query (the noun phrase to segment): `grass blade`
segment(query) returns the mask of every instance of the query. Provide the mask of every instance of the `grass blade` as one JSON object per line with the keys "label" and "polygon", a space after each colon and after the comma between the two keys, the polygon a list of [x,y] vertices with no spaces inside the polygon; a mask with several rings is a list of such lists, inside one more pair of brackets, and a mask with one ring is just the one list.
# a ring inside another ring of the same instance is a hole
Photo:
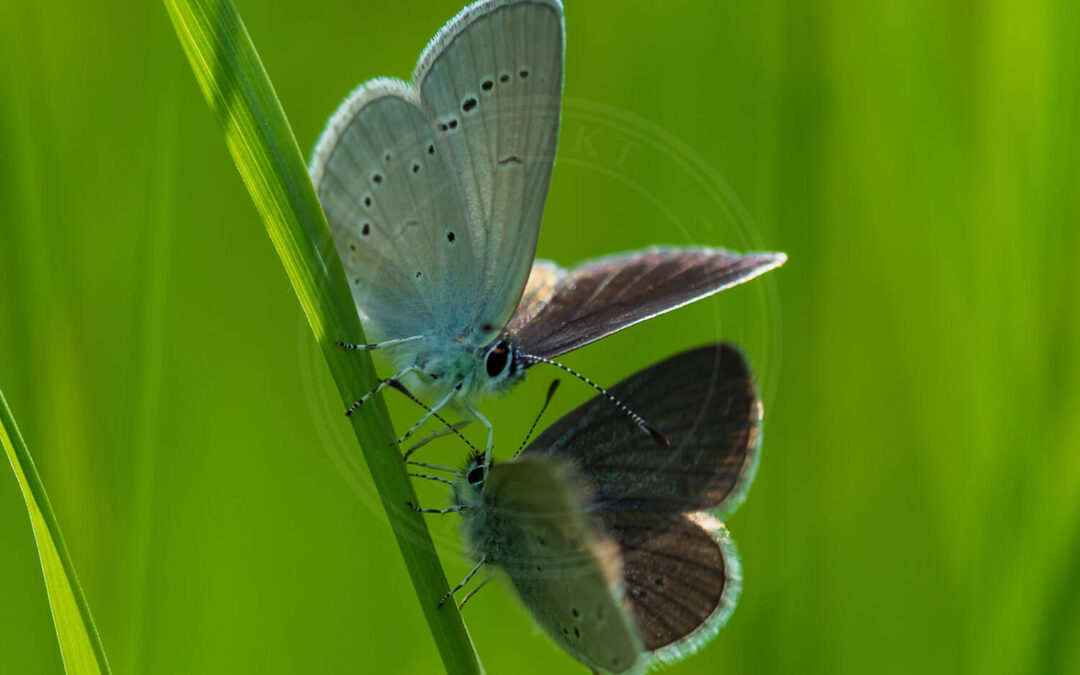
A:
{"label": "grass blade", "polygon": [[2,392],[0,392],[0,442],[4,448],[26,502],[41,562],[52,614],[66,672],[72,674],[96,674],[107,675],[110,671],[101,641],[76,575],[56,518],[34,464]]}
{"label": "grass blade", "polygon": [[[172,22],[204,96],[222,124],[228,148],[279,255],[346,404],[372,388],[376,380],[369,356],[361,352],[347,352],[333,345],[336,339],[362,343],[364,339],[347,281],[294,136],[262,64],[234,6],[226,0],[164,0]],[[448,587],[423,517],[404,506],[416,498],[399,453],[389,446],[394,436],[381,396],[374,398],[350,418],[435,641],[448,672],[477,674],[481,668],[459,615],[451,603],[438,610],[436,604]]]}

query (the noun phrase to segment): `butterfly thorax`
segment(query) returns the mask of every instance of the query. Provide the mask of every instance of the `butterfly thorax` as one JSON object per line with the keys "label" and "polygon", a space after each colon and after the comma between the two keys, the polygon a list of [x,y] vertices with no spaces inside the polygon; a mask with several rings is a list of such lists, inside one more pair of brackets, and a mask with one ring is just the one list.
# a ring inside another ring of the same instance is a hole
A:
{"label": "butterfly thorax", "polygon": [[433,398],[440,398],[453,391],[459,392],[455,397],[469,400],[502,393],[510,388],[522,378],[525,370],[511,345],[501,340],[485,344],[477,344],[465,339],[451,339],[434,336],[423,339],[420,347],[410,354],[400,357],[409,365],[415,365],[418,370],[420,385]]}
{"label": "butterfly thorax", "polygon": [[514,532],[521,527],[517,521],[521,515],[512,510],[508,512],[498,504],[496,495],[485,489],[492,465],[485,461],[483,453],[473,453],[468,459],[452,489],[452,500],[454,505],[464,505],[470,507],[460,512],[463,516],[462,533],[475,559],[483,558],[489,563],[502,568],[518,567],[520,552],[515,552]]}

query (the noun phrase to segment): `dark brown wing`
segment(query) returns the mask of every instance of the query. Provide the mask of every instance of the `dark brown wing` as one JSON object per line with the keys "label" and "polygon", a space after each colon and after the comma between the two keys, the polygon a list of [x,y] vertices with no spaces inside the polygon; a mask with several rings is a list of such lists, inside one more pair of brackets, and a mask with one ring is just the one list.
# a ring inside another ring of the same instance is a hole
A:
{"label": "dark brown wing", "polygon": [[526,354],[550,358],[577,348],[639,322],[682,306],[748,280],[782,264],[786,259],[785,254],[766,252],[741,254],[718,248],[655,248],[642,251],[614,255],[581,264],[561,275],[542,308],[521,304],[504,331],[504,339]]}
{"label": "dark brown wing", "polygon": [[750,369],[743,355],[730,344],[715,344],[680,353],[639,372],[612,387],[609,392],[659,428],[671,446],[662,448],[627,420],[626,415],[601,396],[595,397],[551,425],[524,451],[523,456],[555,456],[577,467],[583,478],[589,482],[599,509],[641,510],[675,514],[708,509],[720,509],[729,513],[738,505],[750,483],[757,463],[762,409]]}
{"label": "dark brown wing", "polygon": [[736,604],[741,582],[737,556],[723,525],[709,515],[676,516],[652,513],[618,511],[602,513],[601,518],[622,551],[625,596],[647,648],[664,661],[678,660],[711,639],[727,619]]}

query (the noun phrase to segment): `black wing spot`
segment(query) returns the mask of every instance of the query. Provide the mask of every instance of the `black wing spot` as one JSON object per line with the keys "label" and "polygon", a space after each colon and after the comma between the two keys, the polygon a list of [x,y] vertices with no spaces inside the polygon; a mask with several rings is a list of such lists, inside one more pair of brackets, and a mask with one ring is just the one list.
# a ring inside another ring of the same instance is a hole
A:
{"label": "black wing spot", "polygon": [[529,75],[529,71],[526,69],[521,69],[519,73],[519,77],[523,79],[527,78]]}
{"label": "black wing spot", "polygon": [[462,110],[467,113],[471,111],[476,108],[477,104],[477,99],[473,97],[470,97],[463,102],[462,106]]}
{"label": "black wing spot", "polygon": [[384,157],[385,162],[390,162],[392,158],[391,152],[387,152]]}
{"label": "black wing spot", "polygon": [[481,89],[486,92],[491,90],[494,86],[494,82],[489,79],[485,79],[481,85]]}
{"label": "black wing spot", "polygon": [[572,607],[571,612],[572,616],[576,619],[576,618],[580,618],[580,613],[578,609]]}
{"label": "black wing spot", "polygon": [[448,242],[453,243],[455,240],[456,236],[454,232],[448,232],[447,235]]}
{"label": "black wing spot", "polygon": [[458,124],[458,120],[457,119],[453,119],[449,121],[448,126],[450,130],[453,130],[457,128]]}
{"label": "black wing spot", "polygon": [[573,631],[576,638],[580,639],[581,637],[581,633],[579,628],[578,627],[574,627]]}
{"label": "black wing spot", "polygon": [[372,177],[372,181],[377,184],[381,183],[383,179],[382,175],[379,173],[375,173]]}
{"label": "black wing spot", "polygon": [[359,277],[354,279],[354,284],[357,285],[359,285],[360,281]]}
{"label": "black wing spot", "polygon": [[370,195],[366,195],[364,198],[363,203],[365,207],[370,207],[372,204],[372,199]]}
{"label": "black wing spot", "polygon": [[497,165],[518,164],[523,164],[522,158],[516,155],[510,155],[506,157],[497,160]]}
{"label": "black wing spot", "polygon": [[509,81],[510,79],[510,75],[506,73],[504,73],[500,75],[499,80],[501,83],[505,83]]}
{"label": "black wing spot", "polygon": [[433,144],[429,144],[427,151],[429,155],[434,155],[435,153],[435,147]]}
{"label": "black wing spot", "polygon": [[488,323],[486,323],[481,326],[481,330],[484,332],[489,332],[493,330],[493,325]]}
{"label": "black wing spot", "polygon": [[361,229],[361,233],[364,237],[365,236],[369,235],[371,230],[369,223],[364,223]]}
{"label": "black wing spot", "polygon": [[350,244],[350,250],[355,251],[356,249],[356,248],[355,244]]}
{"label": "black wing spot", "polygon": [[444,132],[448,131],[449,127],[446,123],[440,123],[439,122],[438,127],[439,130]]}
{"label": "black wing spot", "polygon": [[422,274],[420,271],[417,271],[415,275],[415,276],[417,279],[421,278]]}
{"label": "black wing spot", "polygon": [[412,172],[415,174],[419,172],[421,167],[419,163],[413,163],[412,168]]}

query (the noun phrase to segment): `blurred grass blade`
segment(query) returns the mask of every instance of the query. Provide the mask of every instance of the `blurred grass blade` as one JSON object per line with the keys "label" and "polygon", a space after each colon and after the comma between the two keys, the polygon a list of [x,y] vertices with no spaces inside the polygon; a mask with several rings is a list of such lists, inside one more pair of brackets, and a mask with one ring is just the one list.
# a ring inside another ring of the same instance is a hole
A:
{"label": "blurred grass blade", "polygon": [[87,604],[78,581],[58,524],[37,471],[2,392],[0,392],[0,438],[27,505],[40,557],[49,600],[66,672],[70,674],[106,674],[110,672],[103,648]]}
{"label": "blurred grass blade", "polygon": [[[279,255],[346,404],[350,404],[376,385],[370,357],[364,352],[347,352],[333,345],[336,339],[362,343],[364,339],[345,275],[294,136],[267,75],[233,4],[223,0],[165,0],[173,25],[205,97],[223,125],[228,148]],[[382,398],[376,397],[350,418],[447,671],[457,673],[479,673],[481,667],[453,602],[437,610],[437,601],[449,587],[422,516],[407,508],[405,503],[416,499],[399,453],[389,446],[394,437]]]}

